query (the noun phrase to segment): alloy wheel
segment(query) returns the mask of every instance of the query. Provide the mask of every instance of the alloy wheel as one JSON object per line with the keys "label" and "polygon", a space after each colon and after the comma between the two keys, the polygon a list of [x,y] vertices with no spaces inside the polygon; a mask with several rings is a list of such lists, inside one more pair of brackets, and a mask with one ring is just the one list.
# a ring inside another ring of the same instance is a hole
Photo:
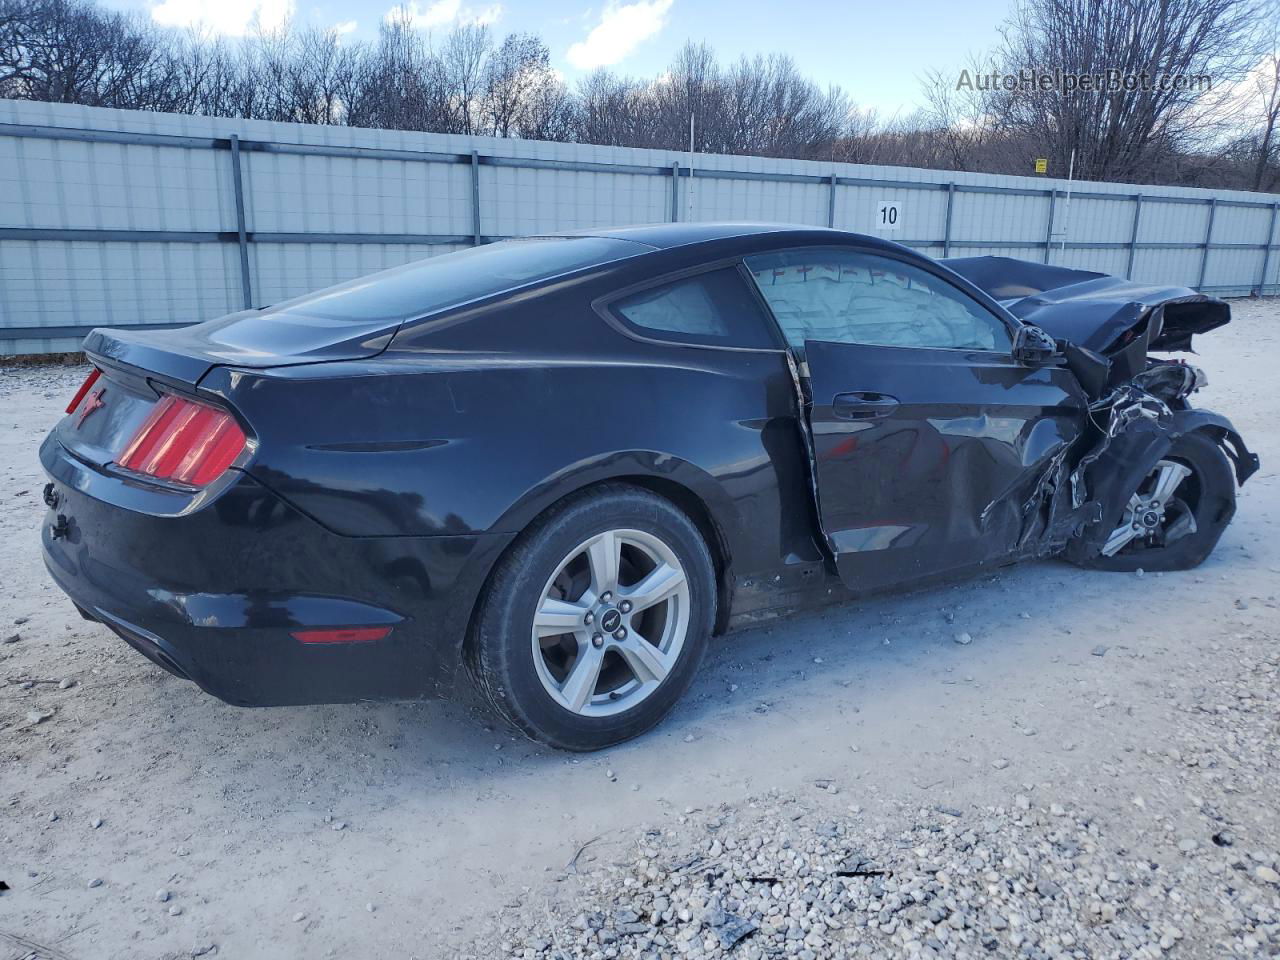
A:
{"label": "alloy wheel", "polygon": [[1189,534],[1196,532],[1197,526],[1192,506],[1180,494],[1187,492],[1184,483],[1193,473],[1192,468],[1173,460],[1159,460],[1127,504],[1120,523],[1108,538],[1101,551],[1102,556],[1113,556],[1126,549],[1135,549],[1141,546],[1164,547]]}
{"label": "alloy wheel", "polygon": [[534,615],[531,639],[536,670],[545,691],[564,709],[581,716],[604,717],[630,710],[653,694],[675,666],[686,641],[690,619],[690,593],[687,575],[674,551],[658,537],[636,529],[610,529],[578,545],[561,562],[543,588]]}

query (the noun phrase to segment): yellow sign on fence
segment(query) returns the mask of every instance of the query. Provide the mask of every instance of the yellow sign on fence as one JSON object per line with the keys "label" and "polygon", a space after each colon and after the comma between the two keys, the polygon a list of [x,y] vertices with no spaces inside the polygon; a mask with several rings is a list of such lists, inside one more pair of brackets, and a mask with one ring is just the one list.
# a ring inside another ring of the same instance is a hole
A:
{"label": "yellow sign on fence", "polygon": [[1047,172],[1047,158],[1036,158],[1034,162],[1035,166],[1035,172],[1038,174],[1043,174]]}

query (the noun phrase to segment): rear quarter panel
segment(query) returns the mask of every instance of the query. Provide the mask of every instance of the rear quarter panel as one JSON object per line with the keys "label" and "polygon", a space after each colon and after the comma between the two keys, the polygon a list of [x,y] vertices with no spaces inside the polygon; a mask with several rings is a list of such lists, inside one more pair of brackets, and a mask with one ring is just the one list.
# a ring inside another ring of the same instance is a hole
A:
{"label": "rear quarter panel", "polygon": [[352,536],[518,533],[554,502],[594,482],[625,477],[655,478],[677,484],[696,495],[711,515],[737,575],[773,570],[789,555],[814,553],[812,515],[792,382],[782,352],[731,351],[646,343],[630,338],[595,315],[580,291],[565,291],[528,302],[464,313],[399,335],[391,349],[375,360],[306,365],[262,371],[215,368],[200,387],[225,397],[241,411],[259,437],[259,451],[247,472],[336,533]]}

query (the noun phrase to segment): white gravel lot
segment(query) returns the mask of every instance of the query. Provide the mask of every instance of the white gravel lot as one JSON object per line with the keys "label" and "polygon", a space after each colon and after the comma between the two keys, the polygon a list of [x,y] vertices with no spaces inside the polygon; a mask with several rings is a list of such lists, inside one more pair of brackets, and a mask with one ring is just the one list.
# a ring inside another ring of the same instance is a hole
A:
{"label": "white gravel lot", "polygon": [[1280,301],[1235,301],[1232,326],[1197,340],[1211,385],[1198,400],[1231,416],[1263,460],[1219,549],[1199,571],[1158,576],[1092,574],[1055,562],[1031,564],[973,581],[800,615],[722,637],[683,705],[653,734],[599,756],[567,756],[514,738],[462,704],[417,703],[245,710],[224,705],[155,668],[99,626],[83,622],[46,577],[38,552],[42,477],[35,450],[84,373],[74,368],[0,368],[0,641],[0,682],[0,955],[7,958],[332,957],[620,957],[639,956],[1280,957],[1280,737]]}

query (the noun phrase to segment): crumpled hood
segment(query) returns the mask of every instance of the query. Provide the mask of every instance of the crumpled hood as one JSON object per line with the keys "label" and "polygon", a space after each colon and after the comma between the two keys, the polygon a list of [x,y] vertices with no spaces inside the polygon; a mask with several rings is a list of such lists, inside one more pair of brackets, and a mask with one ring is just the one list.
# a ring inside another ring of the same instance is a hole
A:
{"label": "crumpled hood", "polygon": [[1018,318],[1042,328],[1053,337],[1104,354],[1131,341],[1130,332],[1137,332],[1150,318],[1156,321],[1147,348],[1159,351],[1191,350],[1191,336],[1221,327],[1230,321],[1229,304],[1186,287],[1142,284],[1114,276],[1010,258],[989,256],[945,259],[941,262],[989,294]]}

